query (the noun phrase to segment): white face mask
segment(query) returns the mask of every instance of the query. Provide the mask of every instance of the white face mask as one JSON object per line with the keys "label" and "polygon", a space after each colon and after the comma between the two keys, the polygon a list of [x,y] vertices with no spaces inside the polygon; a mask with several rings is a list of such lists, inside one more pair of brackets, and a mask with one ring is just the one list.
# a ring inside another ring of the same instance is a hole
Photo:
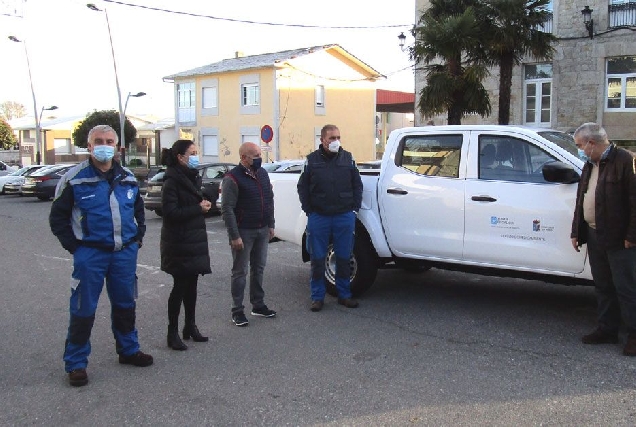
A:
{"label": "white face mask", "polygon": [[340,145],[340,141],[338,140],[333,140],[335,141],[331,141],[329,145],[329,151],[335,153],[339,151]]}

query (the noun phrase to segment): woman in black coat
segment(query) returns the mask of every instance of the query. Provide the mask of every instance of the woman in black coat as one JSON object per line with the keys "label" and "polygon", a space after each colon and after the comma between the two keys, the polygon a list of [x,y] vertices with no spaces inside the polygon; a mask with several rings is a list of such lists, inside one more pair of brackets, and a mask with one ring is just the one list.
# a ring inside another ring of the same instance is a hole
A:
{"label": "woman in black coat", "polygon": [[190,140],[177,140],[171,148],[162,150],[161,163],[167,165],[162,192],[162,204],[163,220],[160,246],[162,270],[173,276],[174,284],[168,302],[168,314],[169,322],[167,340],[167,345],[175,350],[184,350],[188,348],[179,337],[178,322],[180,307],[183,301],[185,316],[185,322],[183,330],[183,339],[192,339],[198,342],[208,341],[207,337],[202,336],[196,325],[195,314],[198,276],[211,273],[206,227],[204,215],[211,209],[211,203],[203,197],[201,190],[201,178],[197,169],[198,157],[195,144]]}

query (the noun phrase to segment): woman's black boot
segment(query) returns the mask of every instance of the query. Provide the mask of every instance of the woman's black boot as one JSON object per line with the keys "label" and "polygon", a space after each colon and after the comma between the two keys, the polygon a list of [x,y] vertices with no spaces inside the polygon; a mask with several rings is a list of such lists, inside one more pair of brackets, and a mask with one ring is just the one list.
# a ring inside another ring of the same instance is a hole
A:
{"label": "woman's black boot", "polygon": [[183,338],[187,340],[191,337],[195,342],[207,342],[209,337],[202,336],[196,325],[193,323],[186,323],[183,329]]}
{"label": "woman's black boot", "polygon": [[178,331],[178,325],[169,325],[168,328],[167,341],[167,345],[174,350],[187,350],[187,345],[183,343],[183,342],[179,336]]}

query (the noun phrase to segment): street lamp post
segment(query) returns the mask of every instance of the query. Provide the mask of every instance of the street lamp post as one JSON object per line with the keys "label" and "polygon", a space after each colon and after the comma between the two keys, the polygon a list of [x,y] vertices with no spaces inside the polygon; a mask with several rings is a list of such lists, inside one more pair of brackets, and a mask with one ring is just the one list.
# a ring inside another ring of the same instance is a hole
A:
{"label": "street lamp post", "polygon": [[[58,107],[54,105],[53,106],[47,107],[42,107],[40,111],[38,122],[40,127],[41,127],[41,123],[43,111],[50,111],[58,109]],[[41,155],[40,152],[40,144],[38,143],[37,151],[36,156],[37,163],[40,164]],[[42,151],[46,152],[46,146],[45,148],[44,146]],[[40,131],[41,133],[41,128]]]}
{"label": "street lamp post", "polygon": [[125,122],[124,110],[122,107],[122,100],[120,87],[119,83],[114,49],[112,40],[112,36],[107,12],[105,8],[103,10],[98,8],[95,4],[90,3],[85,6],[94,11],[103,11],[106,17],[107,26],[108,30],[112,56],[115,78],[119,107],[120,131],[120,144],[126,149],[126,144],[124,128]]}
{"label": "street lamp post", "polygon": [[26,58],[32,96],[33,100],[34,116],[36,132],[36,162],[39,166],[41,163],[40,144],[41,142],[40,127],[40,123],[38,115],[38,111],[36,102],[36,98],[34,90],[29,58],[26,42],[21,40],[14,36],[9,36],[8,39],[14,42],[23,44]]}

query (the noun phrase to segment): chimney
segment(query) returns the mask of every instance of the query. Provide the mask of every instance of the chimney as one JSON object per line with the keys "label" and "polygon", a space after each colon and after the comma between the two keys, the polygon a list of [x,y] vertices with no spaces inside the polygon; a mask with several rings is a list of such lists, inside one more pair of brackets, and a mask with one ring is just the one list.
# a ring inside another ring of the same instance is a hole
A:
{"label": "chimney", "polygon": [[243,52],[241,51],[235,51],[235,58],[241,58],[245,56]]}

